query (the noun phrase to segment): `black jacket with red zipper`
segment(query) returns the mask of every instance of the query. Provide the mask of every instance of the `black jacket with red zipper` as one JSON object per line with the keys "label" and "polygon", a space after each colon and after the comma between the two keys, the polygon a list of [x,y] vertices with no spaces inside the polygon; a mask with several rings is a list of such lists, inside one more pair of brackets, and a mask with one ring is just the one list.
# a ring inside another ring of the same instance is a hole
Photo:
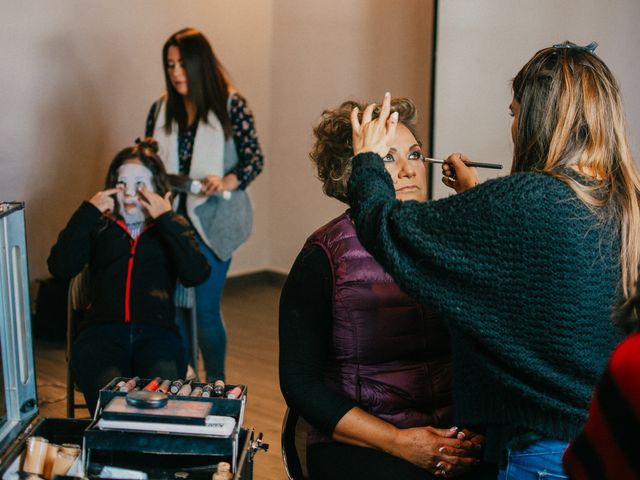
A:
{"label": "black jacket with red zipper", "polygon": [[196,243],[195,232],[186,219],[172,211],[164,213],[147,225],[136,239],[132,239],[124,222],[103,214],[91,203],[84,201],[59,235],[47,261],[50,273],[56,278],[69,279],[82,271],[85,265],[89,265],[90,299],[79,330],[95,324],[131,322],[150,323],[175,329],[174,292],[177,278],[188,287],[204,282],[209,276],[210,266]]}

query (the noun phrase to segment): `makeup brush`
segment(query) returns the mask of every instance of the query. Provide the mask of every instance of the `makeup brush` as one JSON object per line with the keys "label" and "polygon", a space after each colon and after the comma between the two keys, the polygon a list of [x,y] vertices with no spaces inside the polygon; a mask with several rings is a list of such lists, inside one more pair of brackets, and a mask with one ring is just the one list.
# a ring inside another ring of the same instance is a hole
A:
{"label": "makeup brush", "polygon": [[[504,167],[500,164],[485,163],[477,162],[464,162],[466,166],[482,168],[497,169],[501,169]],[[424,156],[421,158],[426,162],[438,164],[442,164],[446,163],[445,160],[426,157]]]}

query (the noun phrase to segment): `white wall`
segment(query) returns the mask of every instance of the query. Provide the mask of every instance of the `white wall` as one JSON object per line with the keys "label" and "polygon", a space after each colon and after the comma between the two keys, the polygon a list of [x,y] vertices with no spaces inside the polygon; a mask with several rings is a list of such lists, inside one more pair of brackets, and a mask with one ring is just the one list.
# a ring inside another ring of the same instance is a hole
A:
{"label": "white wall", "polygon": [[[596,52],[609,66],[620,83],[628,119],[636,162],[640,160],[640,91],[637,87],[637,81],[640,76],[640,28],[640,3],[636,0],[538,0],[534,2],[527,0],[443,0],[439,2],[437,49],[434,147],[436,156],[445,157],[452,152],[462,152],[479,161],[502,163],[506,166],[500,175],[508,173],[511,162],[510,118],[508,114],[508,106],[511,101],[511,80],[528,59],[539,49],[567,40],[584,45],[596,40],[600,45]],[[451,193],[441,184],[439,175],[434,175],[434,197],[440,197]],[[498,175],[495,171],[481,170],[482,178]]]}
{"label": "white wall", "polygon": [[[345,208],[324,196],[307,157],[311,144],[311,129],[323,109],[348,99],[379,100],[385,91],[414,98],[428,120],[431,50],[431,0],[349,0],[191,0],[178,2],[167,0],[55,0],[25,0],[18,2],[0,0],[3,20],[0,38],[3,79],[0,99],[4,111],[0,121],[0,200],[26,201],[30,278],[48,277],[45,260],[57,235],[79,203],[101,188],[106,169],[116,152],[142,134],[148,108],[163,89],[161,48],[168,35],[186,26],[195,26],[205,33],[253,110],[266,159],[265,171],[251,187],[255,210],[255,225],[251,239],[234,255],[230,275],[266,269],[287,272],[303,242],[310,233]],[[428,127],[425,121],[420,128],[425,137]]]}
{"label": "white wall", "polygon": [[[160,49],[170,34],[186,26],[195,26],[206,34],[241,92],[245,94],[256,116],[258,132],[269,161],[270,135],[272,48],[272,1],[237,0],[233,1],[192,0],[181,2],[167,0],[105,1],[62,0],[53,2],[29,0],[14,2],[2,0],[3,27],[0,31],[0,59],[3,75],[0,103],[3,107],[0,122],[0,159],[2,166],[0,181],[0,200],[26,201],[30,273],[31,279],[48,276],[45,260],[58,233],[80,202],[102,187],[107,166],[116,152],[144,134],[144,122],[150,105],[164,88]],[[237,270],[263,269],[268,266],[269,251],[264,246],[268,221],[268,169],[251,187],[257,214],[254,235],[236,257],[233,267]]]}
{"label": "white wall", "polygon": [[323,109],[337,105],[350,98],[366,101],[379,101],[387,89],[395,96],[408,96],[415,100],[423,119],[420,133],[426,138],[430,91],[430,72],[432,44],[432,2],[423,0],[404,0],[393,2],[386,0],[313,1],[277,0],[274,4],[273,80],[272,115],[273,120],[270,183],[270,267],[276,271],[287,272],[308,235],[345,209],[346,205],[323,195],[308,155],[312,142],[312,128],[319,119]]}
{"label": "white wall", "polygon": [[[0,99],[4,111],[0,121],[0,200],[26,200],[31,279],[47,276],[45,259],[57,234],[81,200],[90,197],[102,184],[106,167],[115,153],[141,134],[147,109],[163,88],[160,52],[163,42],[173,32],[189,24],[203,30],[254,110],[260,139],[266,154],[266,170],[251,187],[257,219],[252,237],[235,255],[231,275],[268,268],[286,273],[307,235],[345,207],[323,195],[308,158],[312,129],[324,107],[333,106],[348,98],[377,101],[385,90],[415,98],[424,119],[420,131],[426,141],[430,83],[432,1],[417,0],[325,0],[191,0],[180,2],[165,0],[110,1],[90,0],[24,0],[20,2],[1,1],[3,24],[0,34],[3,78]],[[510,163],[509,119],[510,79],[535,50],[566,39],[581,43],[600,41],[599,54],[611,67],[621,83],[637,157],[639,145],[640,93],[634,83],[640,76],[640,31],[636,26],[640,16],[640,2],[633,0],[540,0],[533,2],[522,0],[442,0],[439,13],[435,154],[441,156],[460,150],[479,160]],[[436,175],[436,195],[444,194]]]}

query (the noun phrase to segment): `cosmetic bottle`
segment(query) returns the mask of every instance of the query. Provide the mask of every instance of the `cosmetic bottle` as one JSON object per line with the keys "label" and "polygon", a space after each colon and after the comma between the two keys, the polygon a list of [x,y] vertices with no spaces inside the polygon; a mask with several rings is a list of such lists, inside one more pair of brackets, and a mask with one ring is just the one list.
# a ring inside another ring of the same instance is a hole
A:
{"label": "cosmetic bottle", "polygon": [[233,480],[233,474],[231,473],[230,464],[226,462],[219,462],[217,466],[217,471],[212,475],[212,480]]}

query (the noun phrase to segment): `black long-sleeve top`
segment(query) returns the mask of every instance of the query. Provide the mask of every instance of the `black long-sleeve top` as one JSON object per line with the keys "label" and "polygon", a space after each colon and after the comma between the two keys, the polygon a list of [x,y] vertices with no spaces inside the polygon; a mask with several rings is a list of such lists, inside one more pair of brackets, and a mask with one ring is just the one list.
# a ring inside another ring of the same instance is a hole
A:
{"label": "black long-sleeve top", "polygon": [[81,272],[85,265],[89,264],[90,293],[91,297],[80,329],[99,323],[144,322],[175,328],[173,295],[177,278],[187,286],[199,284],[208,278],[210,267],[197,245],[194,231],[185,218],[172,211],[162,214],[144,228],[141,234],[134,240],[129,234],[123,222],[104,215],[91,203],[83,202],[62,231],[48,258],[49,270],[55,278],[68,279]]}
{"label": "black long-sleeve top", "polygon": [[328,388],[323,380],[326,359],[331,352],[332,318],[332,293],[333,285],[331,268],[326,254],[318,246],[309,246],[301,251],[294,263],[282,291],[280,302],[279,338],[280,344],[280,357],[279,362],[281,391],[288,405],[324,434],[331,436],[338,422],[356,403]]}

